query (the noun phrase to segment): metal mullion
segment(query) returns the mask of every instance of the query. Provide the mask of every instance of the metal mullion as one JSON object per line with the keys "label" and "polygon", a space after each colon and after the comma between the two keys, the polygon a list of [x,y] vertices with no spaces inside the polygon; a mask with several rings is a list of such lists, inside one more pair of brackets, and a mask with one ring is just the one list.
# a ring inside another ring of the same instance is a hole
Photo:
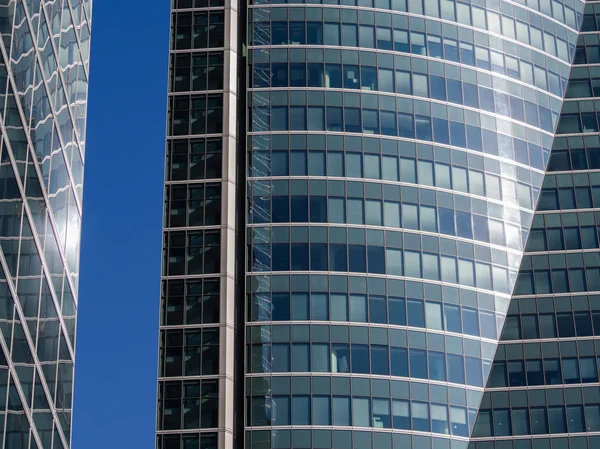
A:
{"label": "metal mullion", "polygon": [[[53,398],[50,394],[44,375],[41,369],[41,365],[38,359],[34,344],[28,328],[26,324],[26,320],[20,305],[16,289],[10,276],[5,276],[19,320],[29,347],[34,364],[39,374],[40,382],[48,400],[50,397],[49,406],[55,422],[55,428],[59,430],[59,434],[64,443],[66,441],[54,404]],[[0,249],[0,264],[5,273],[10,273],[4,256],[4,252]],[[36,435],[37,431],[31,417],[32,424],[30,428],[35,429]],[[29,404],[26,404],[27,412],[31,413],[29,410]],[[12,363],[12,359],[9,357],[9,367]],[[22,404],[25,404],[24,397],[21,397]],[[0,332],[1,341],[4,340]],[[60,342],[57,351],[57,353],[60,349]],[[57,358],[57,369],[59,364]],[[15,370],[15,377],[18,378]],[[69,445],[64,446],[69,448]],[[56,314],[60,316],[62,314]],[[73,366],[74,369],[74,361]],[[20,389],[20,381],[19,386]]]}
{"label": "metal mullion", "polygon": [[[44,15],[49,34],[49,41],[53,51],[57,64],[56,74],[62,84],[64,96],[65,94],[65,103],[73,124],[74,137],[77,142],[80,155],[82,162],[86,160],[81,149],[81,143],[80,138],[77,132],[75,132],[75,125],[76,121],[74,119],[70,104],[66,101],[65,84],[60,64],[59,53],[55,48],[53,35],[48,23],[49,23],[47,14],[45,8],[45,6],[42,2],[40,5]],[[58,129],[59,140],[61,140],[61,145],[63,149],[65,148],[60,130]],[[45,85],[48,86],[45,77],[44,71],[41,69],[41,74]],[[42,68],[40,57],[38,52],[36,52],[36,59]],[[54,118],[56,113],[54,109],[55,105],[51,103],[53,107],[52,110]],[[28,11],[26,11],[27,20],[31,21],[28,15]],[[69,164],[66,165],[70,175],[70,168]],[[81,210],[81,206],[77,200],[78,208]],[[57,96],[59,90],[57,86]],[[49,100],[51,98],[49,94],[48,96]],[[84,65],[83,60],[82,61],[82,65]]]}
{"label": "metal mullion", "polygon": [[[4,144],[9,151],[7,153],[9,157],[21,198],[29,224],[32,230],[36,230],[32,217],[21,180],[19,176],[11,146],[5,131],[4,121],[0,118],[0,130],[4,138]],[[42,244],[38,240],[37,232],[32,232],[34,242],[38,251],[43,269],[41,274],[45,275],[50,291],[62,328],[63,332],[68,335],[62,314],[60,304],[54,291],[54,286],[49,276],[50,271],[47,266],[46,260],[43,256],[44,253]],[[74,361],[74,351],[69,338],[64,338],[71,357]],[[74,297],[76,307],[78,303]],[[67,275],[66,278],[68,279],[71,277]],[[59,255],[61,254],[59,248]],[[48,218],[51,218],[49,214]]]}
{"label": "metal mullion", "polygon": [[[19,396],[24,413],[30,425],[30,431],[34,438],[39,449],[42,449],[41,439],[37,433],[37,429],[33,418],[32,413],[29,409],[29,404],[26,403],[25,396],[11,358],[7,356],[7,362],[11,379],[15,380],[15,387]],[[10,352],[3,335],[0,331],[0,346],[5,354],[10,354]],[[7,408],[5,412],[4,430],[2,433],[2,443],[4,448],[4,441],[6,433],[6,425],[9,413]],[[7,384],[7,393],[5,405],[7,405],[8,397],[10,389]]]}
{"label": "metal mullion", "polygon": [[[55,105],[49,94],[49,89],[47,81],[45,77],[43,66],[38,51],[35,51],[36,62],[39,68],[39,72],[41,76],[41,81],[44,85],[44,87],[49,104],[50,102],[53,121],[53,130],[58,131],[54,134],[58,135],[60,145],[63,152],[63,157],[65,161],[65,167],[72,185],[74,186],[74,179],[70,165],[71,161],[66,156],[65,146],[60,128],[56,125],[59,123],[55,109]],[[81,150],[81,144],[77,138],[78,149],[82,163],[83,169],[85,166],[85,159]],[[82,214],[82,206],[78,197],[75,194],[75,200],[79,213],[80,218]],[[31,20],[29,16],[29,12],[25,8],[26,19],[31,30]],[[60,77],[61,73],[60,61],[57,57],[57,73]],[[73,133],[76,137],[75,124],[72,114],[70,114],[71,122],[73,125]],[[66,93],[64,87],[65,85],[63,81],[63,93],[65,96],[65,103],[69,110],[69,105],[66,99]],[[53,41],[51,33],[49,36],[49,41]],[[30,139],[30,136],[27,132],[28,143]],[[34,48],[37,50],[37,42]],[[57,86],[57,95],[59,90]],[[35,162],[37,162],[37,158],[35,158]],[[55,52],[55,59],[57,55]],[[42,26],[40,22],[40,27]]]}
{"label": "metal mullion", "polygon": [[[67,2],[75,36],[78,48],[78,52],[80,56],[81,66],[83,68],[86,79],[89,83],[89,74],[85,66],[83,55],[81,49],[82,48],[81,43],[77,29],[77,25],[75,24],[72,5],[71,6],[70,0],[64,0]],[[82,23],[78,24],[82,27],[85,25]],[[83,12],[83,7],[82,10]]]}
{"label": "metal mullion", "polygon": [[[28,145],[28,154],[31,158],[38,178],[45,203],[45,207],[50,211],[52,211],[48,216],[51,224],[52,230],[55,236],[57,243],[60,242],[60,238],[57,238],[56,225],[54,219],[54,212],[51,206],[45,184],[41,175],[41,171],[39,167],[38,162],[33,149],[34,147],[31,141],[30,133],[24,132]],[[25,125],[24,116],[20,102],[17,99],[14,93],[14,78],[12,75],[12,70],[9,70],[9,74],[8,78],[11,82],[11,86],[15,100],[23,126],[27,129]],[[77,291],[74,287],[74,282],[71,278],[70,273],[67,273],[67,278],[69,281],[70,287],[74,297],[74,301],[77,306],[78,300],[76,293],[73,293]],[[12,155],[12,149],[8,140],[4,125],[4,117],[0,121],[0,128],[5,137],[5,142],[10,149],[11,147],[11,157]],[[59,244],[58,247],[59,254],[63,263],[63,267],[67,268],[69,266],[67,262],[66,258],[63,254],[63,250]],[[27,203],[27,210],[29,207],[22,186],[20,186],[21,195],[23,199],[23,203]],[[4,58],[6,56],[4,44],[0,42],[0,51]],[[81,206],[77,204],[77,196],[72,192],[76,203],[79,207],[79,217],[81,217]],[[73,192],[75,190],[71,179],[69,179],[69,186]],[[18,171],[13,167],[15,173],[15,177],[18,178],[18,182],[20,182]],[[71,178],[69,164],[65,162],[65,166]],[[66,160],[64,149],[61,142],[61,150],[63,154],[63,158]],[[33,223],[32,219],[30,217],[30,223]],[[46,81],[42,82],[47,86]],[[11,158],[11,163],[15,163]],[[39,253],[43,255],[43,251]],[[53,117],[55,121],[56,123],[56,118]]]}

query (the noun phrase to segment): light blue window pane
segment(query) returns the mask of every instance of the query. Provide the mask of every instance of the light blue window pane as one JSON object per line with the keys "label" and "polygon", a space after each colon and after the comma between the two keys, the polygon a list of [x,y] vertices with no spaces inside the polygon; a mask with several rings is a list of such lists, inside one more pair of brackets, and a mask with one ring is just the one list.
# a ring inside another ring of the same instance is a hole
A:
{"label": "light blue window pane", "polygon": [[491,268],[488,264],[476,263],[477,287],[490,290],[492,289],[492,281]]}
{"label": "light blue window pane", "polygon": [[423,7],[422,0],[409,0],[408,4],[409,6],[409,12],[417,14],[423,14]]}
{"label": "light blue window pane", "polygon": [[530,433],[529,422],[528,409],[512,409],[513,435],[529,435]]}
{"label": "light blue window pane", "polygon": [[463,308],[462,310],[463,328],[463,332],[468,335],[479,336],[479,323],[477,310],[467,308]]}
{"label": "light blue window pane", "polygon": [[[290,372],[290,360],[289,345],[273,345],[272,352],[273,352],[272,361],[272,368],[273,372]],[[268,360],[263,360],[263,366],[266,366],[269,362]]]}
{"label": "light blue window pane", "polygon": [[364,177],[367,178],[377,179],[381,179],[380,166],[380,160],[379,156],[375,155],[368,155],[368,154],[364,156]]}
{"label": "light blue window pane", "polygon": [[494,289],[500,292],[506,293],[510,292],[508,281],[508,275],[507,270],[499,267],[493,266],[493,273]]}
{"label": "light blue window pane", "polygon": [[441,256],[441,267],[442,281],[453,283],[457,283],[457,268],[456,259],[452,257]]}
{"label": "light blue window pane", "polygon": [[415,96],[419,96],[427,98],[429,97],[428,82],[427,76],[419,74],[413,73],[412,82],[413,89],[413,93]]}
{"label": "light blue window pane", "polygon": [[579,359],[580,364],[580,368],[581,376],[583,382],[596,382],[598,378],[597,366],[594,358],[583,357]]}
{"label": "light blue window pane", "polygon": [[439,352],[429,351],[428,354],[429,374],[429,378],[433,380],[446,381],[446,371],[445,354]]}
{"label": "light blue window pane", "polygon": [[308,129],[316,131],[323,130],[325,129],[324,111],[324,107],[309,107],[308,114]]}
{"label": "light blue window pane", "polygon": [[424,278],[434,280],[440,280],[438,256],[433,254],[423,253],[423,264]]}
{"label": "light blue window pane", "polygon": [[325,176],[326,172],[326,166],[325,155],[326,153],[322,151],[312,151],[309,153],[310,171],[310,176]]}
{"label": "light blue window pane", "polygon": [[569,384],[574,383],[579,383],[580,379],[579,373],[578,360],[576,359],[562,359],[562,367],[563,375],[565,383]]}
{"label": "light blue window pane", "polygon": [[581,432],[585,432],[585,422],[583,414],[583,410],[581,406],[578,405],[574,406],[567,406],[568,426],[569,432],[574,433]]}
{"label": "light blue window pane", "polygon": [[345,344],[333,344],[331,352],[331,372],[338,373],[350,373],[350,352],[349,345]]}
{"label": "light blue window pane", "polygon": [[334,223],[345,223],[345,213],[344,200],[341,198],[328,198],[328,214],[329,216],[328,221]]}
{"label": "light blue window pane", "polygon": [[344,160],[342,152],[327,152],[328,163],[327,167],[328,175],[331,176],[344,176]]}
{"label": "light blue window pane", "polygon": [[463,285],[470,286],[475,286],[474,279],[474,269],[473,262],[468,260],[459,259],[459,283]]}
{"label": "light blue window pane", "polygon": [[360,427],[371,427],[370,399],[366,398],[352,398],[352,404],[353,426]]}
{"label": "light blue window pane", "polygon": [[411,76],[410,72],[400,71],[396,71],[396,92],[401,94],[410,95],[412,94],[412,87]]}
{"label": "light blue window pane", "polygon": [[449,354],[447,355],[448,375],[448,381],[454,383],[465,384],[465,378],[464,361],[463,357],[458,355]]}
{"label": "light blue window pane", "polygon": [[272,425],[280,425],[282,426],[290,424],[291,409],[290,398],[289,396],[282,396],[278,397],[273,397],[273,407],[272,405],[273,416]]}
{"label": "light blue window pane", "polygon": [[358,47],[358,34],[357,25],[353,24],[342,24],[342,41],[344,42],[344,46],[354,47]]}
{"label": "light blue window pane", "polygon": [[420,300],[413,300],[409,299],[407,302],[408,320],[408,325],[418,327],[425,327],[425,321],[424,302]]}
{"label": "light blue window pane", "polygon": [[378,81],[380,91],[389,92],[394,92],[394,82],[393,84],[394,77],[394,73],[392,70],[384,69],[378,69]]}
{"label": "light blue window pane", "polygon": [[419,184],[422,184],[430,186],[434,185],[433,178],[433,162],[423,161],[419,161],[417,164],[419,175]]}
{"label": "light blue window pane", "polygon": [[324,41],[325,45],[329,45],[338,46],[340,45],[340,25],[335,23],[325,23],[324,28]]}
{"label": "light blue window pane", "polygon": [[444,305],[444,327],[446,331],[460,333],[462,332],[460,310],[458,306]]}
{"label": "light blue window pane", "polygon": [[398,400],[394,400],[392,405],[393,411],[393,427],[396,429],[400,429],[411,430],[411,423],[409,403],[408,401]]}
{"label": "light blue window pane", "polygon": [[450,189],[452,188],[450,170],[450,166],[445,164],[441,164],[437,163],[439,164],[435,164],[435,184],[437,187]]}
{"label": "light blue window pane", "polygon": [[402,207],[403,227],[410,229],[419,229],[418,206],[410,204],[403,203]]}
{"label": "light blue window pane", "polygon": [[272,166],[272,176],[287,176],[289,172],[289,162],[288,160],[289,156],[289,152],[275,151],[272,154],[271,164]]}
{"label": "light blue window pane", "polygon": [[441,17],[444,19],[452,21],[456,21],[456,17],[454,9],[454,3],[453,1],[445,0],[441,0]]}
{"label": "light blue window pane", "polygon": [[484,180],[483,173],[473,170],[469,170],[469,181],[470,193],[481,196],[485,196]]}
{"label": "light blue window pane", "polygon": [[459,407],[452,406],[450,410],[451,434],[458,436],[468,436],[468,429],[466,409]]}
{"label": "light blue window pane", "polygon": [[380,131],[378,117],[378,111],[375,110],[363,109],[363,132],[370,134],[380,134]]}
{"label": "light blue window pane", "polygon": [[421,265],[421,253],[409,251],[404,251],[404,260],[405,276],[409,277],[422,278]]}
{"label": "light blue window pane", "polygon": [[386,248],[386,261],[387,273],[391,275],[395,275],[402,276],[403,272],[402,267],[402,251],[388,248]]}
{"label": "light blue window pane", "polygon": [[442,434],[449,434],[450,432],[448,420],[448,410],[446,406],[437,404],[431,404],[430,409],[431,414],[432,432]]}
{"label": "light blue window pane", "polygon": [[600,431],[600,405],[590,405],[585,407],[585,414],[587,426],[587,431],[591,432],[596,431]]}
{"label": "light blue window pane", "polygon": [[292,294],[292,320],[309,320],[309,303],[307,294]]}
{"label": "light blue window pane", "polygon": [[386,226],[400,228],[400,203],[390,202],[384,202],[384,225]]}
{"label": "light blue window pane", "polygon": [[435,207],[421,206],[420,212],[421,216],[421,228],[423,231],[434,232],[438,232],[437,221],[437,215]]}
{"label": "light blue window pane", "polygon": [[360,47],[375,48],[374,27],[370,26],[362,25],[359,28],[359,37]]}
{"label": "light blue window pane", "polygon": [[310,349],[308,344],[292,344],[292,372],[310,372]]}
{"label": "light blue window pane", "polygon": [[467,25],[471,25],[471,13],[469,5],[457,2],[456,4],[457,14],[457,21],[462,24]]}
{"label": "light blue window pane", "polygon": [[399,181],[398,162],[398,158],[391,156],[383,156],[382,158],[383,180]]}
{"label": "light blue window pane", "polygon": [[311,425],[311,416],[310,397],[294,396],[292,400],[292,425]]}
{"label": "light blue window pane", "polygon": [[351,408],[350,401],[350,397],[339,397],[333,396],[333,425],[340,426],[347,426],[351,425],[350,418]]}
{"label": "light blue window pane", "polygon": [[308,174],[307,167],[307,155],[305,151],[292,151],[290,154],[291,158],[290,171],[291,176],[305,176]]}
{"label": "light blue window pane", "polygon": [[338,294],[330,294],[331,312],[330,316],[332,321],[348,321],[348,311],[347,296]]}
{"label": "light blue window pane", "polygon": [[271,115],[271,130],[276,131],[283,131],[288,130],[288,107],[273,107]]}
{"label": "light blue window pane", "polygon": [[313,409],[312,413],[313,417],[313,425],[331,425],[331,417],[330,396],[319,397],[321,396],[313,396]]}
{"label": "light blue window pane", "polygon": [[442,321],[442,307],[440,303],[433,302],[427,301],[425,307],[426,327],[430,329],[443,330]]}
{"label": "light blue window pane", "polygon": [[348,153],[346,155],[346,177],[352,177],[359,178],[363,177],[362,172],[362,158],[360,154]]}
{"label": "light blue window pane", "polygon": [[565,417],[565,412],[564,407],[549,407],[548,411],[548,415],[550,427],[550,432],[555,433],[566,433],[567,431]]}
{"label": "light blue window pane", "polygon": [[367,322],[367,300],[366,296],[362,295],[350,295],[350,321],[357,322]]}
{"label": "light blue window pane", "polygon": [[412,401],[411,406],[413,430],[427,432],[431,431],[430,424],[429,408],[429,404],[425,403],[413,402]]}
{"label": "light blue window pane", "polygon": [[351,224],[364,224],[364,220],[363,201],[362,199],[347,199],[348,205],[348,218],[347,222]]}
{"label": "light blue window pane", "polygon": [[390,400],[385,399],[373,399],[373,428],[391,428]]}
{"label": "light blue window pane", "polygon": [[400,181],[410,183],[416,183],[416,164],[414,159],[400,158]]}
{"label": "light blue window pane", "polygon": [[328,305],[328,298],[326,294],[311,294],[311,320],[329,320],[328,313],[329,308]]}
{"label": "light blue window pane", "polygon": [[305,107],[290,107],[290,130],[306,130],[306,111]]}
{"label": "light blue window pane", "polygon": [[368,225],[373,225],[382,226],[382,205],[380,201],[366,200],[366,216]]}
{"label": "light blue window pane", "polygon": [[325,344],[313,344],[311,349],[312,353],[312,372],[330,372],[329,362],[330,358],[330,354],[329,345]]}

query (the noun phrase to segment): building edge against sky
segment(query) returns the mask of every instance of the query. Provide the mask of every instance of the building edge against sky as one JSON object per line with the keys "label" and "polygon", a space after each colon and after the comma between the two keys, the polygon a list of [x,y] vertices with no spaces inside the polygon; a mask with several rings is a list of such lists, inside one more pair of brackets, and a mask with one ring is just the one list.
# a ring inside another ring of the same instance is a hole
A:
{"label": "building edge against sky", "polygon": [[581,34],[584,3],[577,1],[480,2],[377,0],[346,1],[336,4],[230,4],[217,0],[173,0],[159,378],[158,447],[336,448],[531,449],[596,447],[600,426],[596,340],[600,325],[596,293],[598,241],[594,212],[598,122],[595,110],[597,27],[593,2],[588,2]]}
{"label": "building edge against sky", "polygon": [[1,217],[0,238],[0,397],[0,440],[4,448],[69,448],[71,443],[71,417],[79,261],[79,250],[89,64],[89,45],[91,21],[91,0],[67,0],[41,1],[1,0],[0,5],[0,135],[0,213]]}

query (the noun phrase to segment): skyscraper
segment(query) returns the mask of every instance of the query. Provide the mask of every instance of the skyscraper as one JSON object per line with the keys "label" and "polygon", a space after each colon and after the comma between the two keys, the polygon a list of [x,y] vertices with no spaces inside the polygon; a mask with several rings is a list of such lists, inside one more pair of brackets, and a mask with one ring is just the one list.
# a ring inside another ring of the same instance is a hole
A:
{"label": "skyscraper", "polygon": [[600,208],[600,131],[594,98],[600,82],[596,4],[577,1],[334,0],[330,1],[229,3],[222,0],[174,0],[172,19],[159,375],[158,449],[202,448],[469,449],[591,449],[600,446],[600,394],[595,336],[600,334],[600,256],[595,207]]}
{"label": "skyscraper", "polygon": [[25,448],[66,449],[70,447],[76,312],[77,308],[81,208],[85,146],[85,124],[89,67],[88,60],[91,19],[91,0],[0,0],[0,185],[0,397],[0,446],[7,449]]}

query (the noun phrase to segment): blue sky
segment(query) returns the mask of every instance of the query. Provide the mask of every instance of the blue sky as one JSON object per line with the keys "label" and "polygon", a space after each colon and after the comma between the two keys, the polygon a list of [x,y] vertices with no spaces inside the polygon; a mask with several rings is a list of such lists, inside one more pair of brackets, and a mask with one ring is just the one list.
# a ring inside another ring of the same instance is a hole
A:
{"label": "blue sky", "polygon": [[154,448],[156,377],[160,283],[162,202],[169,25],[169,0],[128,1],[118,0],[94,1],[85,178],[74,406],[73,449]]}

